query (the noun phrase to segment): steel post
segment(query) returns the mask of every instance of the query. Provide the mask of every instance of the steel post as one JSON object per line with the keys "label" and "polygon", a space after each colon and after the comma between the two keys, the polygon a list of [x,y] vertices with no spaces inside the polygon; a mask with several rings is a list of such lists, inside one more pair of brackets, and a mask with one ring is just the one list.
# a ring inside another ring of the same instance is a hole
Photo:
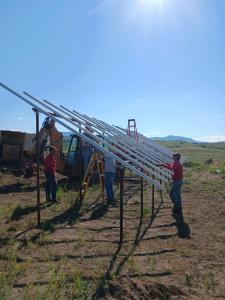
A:
{"label": "steel post", "polygon": [[[156,186],[152,185],[152,213],[151,218],[153,219],[154,218],[155,204],[155,187]],[[153,177],[154,179],[154,174]]]}
{"label": "steel post", "polygon": [[40,227],[41,223],[40,206],[40,148],[39,131],[39,111],[35,109],[32,110],[35,112],[36,120],[36,157],[37,170],[36,173],[36,179],[37,197],[37,227]]}
{"label": "steel post", "polygon": [[123,242],[123,217],[124,219],[123,212],[123,207],[124,191],[124,168],[122,165],[120,168],[120,246]]}
{"label": "steel post", "polygon": [[141,222],[143,218],[143,207],[144,209],[143,200],[143,193],[144,189],[143,178],[141,178]]}

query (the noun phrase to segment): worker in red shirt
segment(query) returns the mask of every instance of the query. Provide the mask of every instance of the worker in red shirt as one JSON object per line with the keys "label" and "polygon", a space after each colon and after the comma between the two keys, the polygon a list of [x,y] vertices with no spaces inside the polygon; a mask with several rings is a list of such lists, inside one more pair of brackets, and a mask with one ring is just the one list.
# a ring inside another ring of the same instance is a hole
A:
{"label": "worker in red shirt", "polygon": [[182,213],[182,208],[181,191],[181,187],[183,183],[183,168],[181,163],[180,162],[180,157],[181,157],[179,153],[175,153],[174,155],[173,153],[173,160],[174,162],[172,164],[164,163],[157,164],[164,167],[168,169],[173,171],[172,181],[172,185],[169,194],[170,198],[174,205],[173,209],[173,213]]}
{"label": "worker in red shirt", "polygon": [[46,202],[52,202],[52,203],[56,202],[56,193],[57,189],[56,176],[55,178],[56,172],[56,161],[55,154],[57,150],[54,146],[51,146],[49,149],[49,154],[45,157],[44,162],[45,173],[46,179]]}

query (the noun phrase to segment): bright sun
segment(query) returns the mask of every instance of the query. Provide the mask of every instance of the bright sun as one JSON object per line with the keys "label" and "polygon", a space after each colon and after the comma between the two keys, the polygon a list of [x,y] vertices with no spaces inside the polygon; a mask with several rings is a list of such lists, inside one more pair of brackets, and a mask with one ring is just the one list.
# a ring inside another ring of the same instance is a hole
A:
{"label": "bright sun", "polygon": [[165,7],[166,3],[170,0],[137,0],[133,1],[133,6],[130,11],[130,20],[131,20],[136,23],[141,30],[142,35],[147,35],[150,29],[157,20],[163,18],[163,17],[165,13]]}
{"label": "bright sun", "polygon": [[164,6],[163,5],[164,0],[137,0],[137,6],[139,6],[139,8],[144,10],[146,11],[154,9],[160,9]]}
{"label": "bright sun", "polygon": [[163,1],[164,0],[139,0],[140,3],[144,5],[161,5]]}

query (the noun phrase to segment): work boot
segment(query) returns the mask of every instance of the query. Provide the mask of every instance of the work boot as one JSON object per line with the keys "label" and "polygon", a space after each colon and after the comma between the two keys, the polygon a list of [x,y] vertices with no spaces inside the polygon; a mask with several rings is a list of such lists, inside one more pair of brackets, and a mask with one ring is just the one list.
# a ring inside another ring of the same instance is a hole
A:
{"label": "work boot", "polygon": [[51,194],[47,191],[45,192],[46,198],[46,203],[52,202],[50,195]]}
{"label": "work boot", "polygon": [[50,197],[46,198],[46,203],[51,203],[52,201]]}
{"label": "work boot", "polygon": [[112,207],[115,208],[116,207],[116,203],[115,202],[111,202]]}
{"label": "work boot", "polygon": [[180,207],[174,207],[172,210],[173,213],[176,214],[182,213],[182,208]]}
{"label": "work boot", "polygon": [[114,200],[108,200],[107,203],[108,206],[115,208],[116,205]]}

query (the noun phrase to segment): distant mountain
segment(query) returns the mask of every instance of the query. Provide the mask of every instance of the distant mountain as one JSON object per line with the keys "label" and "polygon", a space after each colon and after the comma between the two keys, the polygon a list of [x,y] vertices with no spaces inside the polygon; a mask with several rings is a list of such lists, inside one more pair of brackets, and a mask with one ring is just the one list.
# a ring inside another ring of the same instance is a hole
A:
{"label": "distant mountain", "polygon": [[[185,137],[179,136],[167,135],[169,136],[163,137],[153,137],[149,138],[150,140],[159,141],[181,141],[191,143],[198,143],[200,142],[193,139]],[[73,133],[71,132],[62,132],[64,137],[64,139],[70,139],[70,138]],[[132,131],[131,134],[132,136]]]}
{"label": "distant mountain", "polygon": [[164,137],[153,137],[149,139],[157,141],[159,140],[162,141],[180,141],[192,143],[199,143],[199,142],[193,139],[185,137],[180,136],[176,136],[171,135]]}

